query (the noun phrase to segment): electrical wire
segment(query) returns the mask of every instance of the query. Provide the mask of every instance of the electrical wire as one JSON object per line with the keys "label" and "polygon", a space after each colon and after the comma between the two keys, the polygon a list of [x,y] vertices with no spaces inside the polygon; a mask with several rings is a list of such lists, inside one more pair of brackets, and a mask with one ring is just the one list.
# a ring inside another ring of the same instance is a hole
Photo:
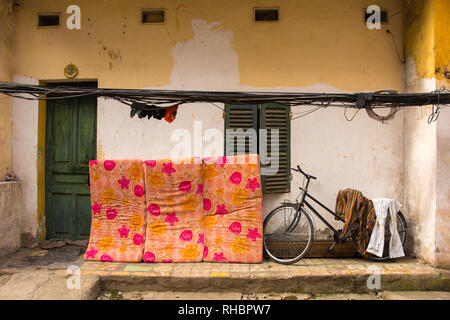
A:
{"label": "electrical wire", "polygon": [[398,58],[402,64],[405,64],[405,62],[401,57],[399,53],[396,40],[394,35],[388,28],[386,32],[391,35],[394,45],[396,53]]}
{"label": "electrical wire", "polygon": [[[294,117],[290,120],[295,120],[303,117],[312,113],[313,113],[322,108],[323,107],[317,107],[315,108],[302,113],[298,113],[296,114],[301,114],[300,116]],[[293,114],[295,114],[294,112]]]}
{"label": "electrical wire", "polygon": [[223,111],[224,111],[224,108],[222,108],[211,102],[210,103],[210,104]]}
{"label": "electrical wire", "polygon": [[440,94],[445,91],[445,87],[443,85],[440,89],[435,91],[437,94],[437,103],[432,105],[432,111],[429,116],[427,120],[428,124],[430,124],[438,120],[440,113],[440,107],[441,109],[440,102]]}
{"label": "electrical wire", "polygon": [[16,98],[30,100],[53,100],[94,96],[98,98],[113,99],[129,106],[135,103],[164,108],[190,103],[209,103],[222,110],[216,103],[244,105],[254,104],[277,103],[293,107],[300,106],[311,106],[315,108],[300,113],[295,119],[299,118],[323,108],[330,107],[357,108],[368,108],[375,109],[380,108],[407,107],[438,104],[440,106],[450,104],[450,92],[443,87],[438,91],[426,93],[404,93],[400,94],[385,90],[374,92],[348,93],[297,93],[275,92],[231,92],[209,91],[161,90],[139,89],[116,89],[72,87],[68,86],[60,87],[50,87],[0,82],[0,93]]}
{"label": "electrical wire", "polygon": [[[399,53],[396,40],[394,34],[388,29],[387,28],[387,33],[391,35],[393,40],[394,45],[397,55],[399,59],[402,64],[406,64],[405,63],[404,59],[401,58]],[[388,15],[388,20],[394,16],[398,14],[408,8],[412,1],[413,0],[409,0],[407,4],[402,8],[396,12],[389,16]]]}
{"label": "electrical wire", "polygon": [[346,111],[347,113],[347,108],[345,108],[344,111],[344,116],[347,121],[351,122],[355,117],[361,109],[358,109],[353,115],[350,119],[347,116]]}
{"label": "electrical wire", "polygon": [[408,8],[412,1],[413,0],[409,0],[409,1],[406,6],[401,9],[393,14],[389,16],[388,15],[388,19],[389,19],[394,16],[406,9]]}

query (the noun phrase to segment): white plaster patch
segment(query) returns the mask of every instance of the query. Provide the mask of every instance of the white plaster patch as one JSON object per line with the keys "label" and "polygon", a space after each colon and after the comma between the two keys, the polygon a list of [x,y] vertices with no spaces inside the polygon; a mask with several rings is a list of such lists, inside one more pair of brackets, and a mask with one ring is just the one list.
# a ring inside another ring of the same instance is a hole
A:
{"label": "white plaster patch", "polygon": [[194,34],[194,38],[185,42],[178,42],[172,49],[172,54],[174,61],[174,65],[171,76],[171,82],[170,87],[197,90],[217,90],[234,87],[239,83],[238,56],[236,52],[233,48],[233,32],[230,30],[222,30],[219,22],[209,23],[201,19],[192,20],[192,27]]}

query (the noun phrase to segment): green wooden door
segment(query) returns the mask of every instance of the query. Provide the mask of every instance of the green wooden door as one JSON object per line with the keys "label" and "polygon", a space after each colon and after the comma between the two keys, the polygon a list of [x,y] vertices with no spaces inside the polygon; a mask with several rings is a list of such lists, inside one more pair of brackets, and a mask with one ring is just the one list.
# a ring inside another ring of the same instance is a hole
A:
{"label": "green wooden door", "polygon": [[55,100],[47,100],[46,115],[46,215],[47,239],[54,238],[85,239],[89,237],[91,220],[89,177],[89,160],[96,159],[96,119],[97,105],[96,96]]}

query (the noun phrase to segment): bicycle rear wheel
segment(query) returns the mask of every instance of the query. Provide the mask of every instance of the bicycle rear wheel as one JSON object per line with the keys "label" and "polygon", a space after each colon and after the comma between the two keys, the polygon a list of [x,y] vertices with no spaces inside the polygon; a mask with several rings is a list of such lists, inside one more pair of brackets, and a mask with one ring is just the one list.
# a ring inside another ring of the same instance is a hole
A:
{"label": "bicycle rear wheel", "polygon": [[269,257],[279,263],[286,264],[291,264],[297,262],[306,255],[312,244],[314,237],[314,224],[311,216],[306,210],[302,210],[300,216],[298,213],[294,204],[285,204],[275,209],[265,218],[263,226],[264,234],[263,239],[265,251]]}
{"label": "bicycle rear wheel", "polygon": [[[373,254],[370,258],[372,259],[381,261],[382,260],[386,260],[390,259],[389,254],[389,247],[391,235],[390,228],[390,215],[388,214],[385,224],[385,234],[383,254],[382,257],[377,257]],[[406,238],[406,234],[407,226],[406,220],[401,212],[397,212],[397,228],[400,238],[403,247]]]}

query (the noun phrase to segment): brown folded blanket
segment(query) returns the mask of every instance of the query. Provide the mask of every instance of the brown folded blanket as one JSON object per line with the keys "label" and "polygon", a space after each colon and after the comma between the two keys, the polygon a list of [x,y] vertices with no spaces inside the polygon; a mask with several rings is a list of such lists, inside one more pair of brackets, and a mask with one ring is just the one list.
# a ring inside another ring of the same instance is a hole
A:
{"label": "brown folded blanket", "polygon": [[376,219],[374,207],[372,201],[364,197],[360,191],[351,189],[339,190],[339,192],[336,201],[336,213],[340,218],[344,220],[344,225],[340,236],[341,240],[348,236],[352,236],[349,233],[355,225],[355,224],[359,226],[359,230],[357,236],[357,250],[361,255],[365,256],[369,255],[366,250]]}

